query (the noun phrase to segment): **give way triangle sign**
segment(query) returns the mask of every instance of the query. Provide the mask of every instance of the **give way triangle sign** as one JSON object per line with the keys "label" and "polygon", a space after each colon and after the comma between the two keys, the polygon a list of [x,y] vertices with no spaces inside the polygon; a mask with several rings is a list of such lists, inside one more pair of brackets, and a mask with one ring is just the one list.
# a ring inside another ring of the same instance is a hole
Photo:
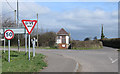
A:
{"label": "give way triangle sign", "polygon": [[32,34],[31,33],[37,22],[37,20],[22,20],[22,22],[24,25],[28,33],[28,34]]}

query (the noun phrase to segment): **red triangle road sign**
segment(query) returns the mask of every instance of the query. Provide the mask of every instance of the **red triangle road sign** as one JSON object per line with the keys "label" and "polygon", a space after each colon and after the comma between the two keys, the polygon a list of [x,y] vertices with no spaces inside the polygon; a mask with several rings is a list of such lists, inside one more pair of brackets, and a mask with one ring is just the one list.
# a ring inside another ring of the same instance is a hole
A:
{"label": "red triangle road sign", "polygon": [[22,22],[24,25],[28,33],[28,34],[32,34],[31,33],[37,22],[37,20],[22,20]]}

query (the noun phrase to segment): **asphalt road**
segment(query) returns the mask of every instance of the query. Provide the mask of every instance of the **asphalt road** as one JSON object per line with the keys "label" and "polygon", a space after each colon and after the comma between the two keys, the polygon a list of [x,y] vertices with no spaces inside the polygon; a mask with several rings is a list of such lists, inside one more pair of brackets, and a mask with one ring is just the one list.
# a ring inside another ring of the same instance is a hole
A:
{"label": "asphalt road", "polygon": [[[36,49],[36,53],[41,53],[47,56],[48,63],[48,67],[43,70],[42,72],[74,72],[76,68],[76,64],[78,63],[80,64],[80,68],[79,66],[77,70],[79,72],[118,72],[118,51],[116,51],[116,49],[105,47],[103,49],[89,50],[71,50],[55,49]],[[13,49],[12,48],[10,49],[15,50],[17,49]],[[26,49],[22,49],[20,50],[24,50]]]}
{"label": "asphalt road", "polygon": [[[105,47],[103,49],[91,50],[59,50],[51,49],[53,50],[40,49],[42,50],[36,49],[39,50],[40,53],[47,54],[45,53],[49,54],[60,55],[67,58],[73,59],[80,64],[80,68],[78,68],[78,72],[118,72],[118,51],[116,51],[116,49]],[[57,63],[57,60],[56,61]],[[72,67],[72,64],[71,65]]]}
{"label": "asphalt road", "polygon": [[[39,53],[45,54],[43,55],[46,55],[45,61],[48,63],[48,67],[45,68],[41,71],[39,72],[77,72],[77,71],[76,67],[77,63],[74,59],[68,58],[61,55],[50,53],[48,53],[45,49],[45,53],[43,50],[42,53],[40,49],[38,49],[37,48],[36,53],[40,54]],[[24,48],[20,48],[20,51],[25,51],[25,49]],[[16,49],[16,48],[11,48],[11,50],[19,51]],[[3,48],[0,48],[0,50],[3,50]],[[8,50],[7,47],[6,50]],[[31,50],[32,52],[32,49]]]}
{"label": "asphalt road", "polygon": [[[68,58],[65,57],[61,55],[53,54],[47,52],[43,52],[41,53],[47,56],[47,58],[46,58],[48,65],[48,67],[41,71],[44,72],[76,72],[75,69],[76,65],[76,61],[72,59]],[[39,53],[39,51],[36,52]]]}

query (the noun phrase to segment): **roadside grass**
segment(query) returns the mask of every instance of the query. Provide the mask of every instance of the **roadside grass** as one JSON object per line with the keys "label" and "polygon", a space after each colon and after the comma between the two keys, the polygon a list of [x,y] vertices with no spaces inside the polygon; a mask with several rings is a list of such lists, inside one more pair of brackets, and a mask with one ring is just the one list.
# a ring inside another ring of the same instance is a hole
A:
{"label": "roadside grass", "polygon": [[[98,47],[90,48],[80,47],[82,48],[77,48],[67,49],[70,50],[93,50],[98,49],[102,49],[104,47]],[[46,47],[39,47],[37,48],[44,49],[57,49],[60,50],[58,48]]]}
{"label": "roadside grass", "polygon": [[[78,48],[72,48],[68,50],[89,50],[98,49],[102,49],[104,47],[97,47],[89,48],[85,47],[82,47]],[[35,47],[38,49],[58,49],[60,48],[50,47]],[[16,46],[12,46],[9,48],[19,48]],[[25,48],[25,46],[21,46],[20,48]],[[8,48],[8,46],[5,47]],[[2,45],[2,47],[3,47],[3,46]],[[31,48],[32,48],[32,47],[31,46]]]}
{"label": "roadside grass", "polygon": [[116,51],[119,51],[120,53],[120,48]]}
{"label": "roadside grass", "polygon": [[[10,46],[10,48],[18,48],[18,46]],[[20,46],[20,48],[25,48],[25,46]],[[4,46],[1,46],[1,48],[4,48]],[[8,46],[5,46],[5,48],[8,48]],[[29,47],[32,49],[34,47]],[[28,49],[28,46],[27,47]]]}
{"label": "roadside grass", "polygon": [[73,48],[69,50],[93,50],[98,49],[102,49],[104,47],[100,47],[96,48],[98,47],[92,48],[86,48],[83,47],[79,48]]}
{"label": "roadside grass", "polygon": [[[10,48],[18,48],[18,46],[10,46]],[[20,48],[25,48],[25,46],[20,46]],[[3,46],[0,46],[3,48],[5,47]],[[6,48],[8,48],[8,46],[5,46]]]}
{"label": "roadside grass", "polygon": [[36,54],[36,56],[34,57],[32,57],[32,52],[31,54],[30,58],[31,57],[29,62],[28,57],[28,52],[25,56],[25,52],[21,52],[13,51],[10,52],[10,64],[8,61],[8,51],[5,52],[7,53],[3,53],[3,50],[2,52],[2,72],[38,72],[44,68],[45,67],[47,67],[47,63],[44,61],[45,57],[44,55],[40,54]]}
{"label": "roadside grass", "polygon": [[49,47],[37,47],[35,48],[46,49],[57,49],[59,48]]}
{"label": "roadside grass", "polygon": [[[0,74],[2,73],[2,57],[0,57]],[[0,56],[2,56],[2,53],[1,55],[2,51],[0,51]]]}

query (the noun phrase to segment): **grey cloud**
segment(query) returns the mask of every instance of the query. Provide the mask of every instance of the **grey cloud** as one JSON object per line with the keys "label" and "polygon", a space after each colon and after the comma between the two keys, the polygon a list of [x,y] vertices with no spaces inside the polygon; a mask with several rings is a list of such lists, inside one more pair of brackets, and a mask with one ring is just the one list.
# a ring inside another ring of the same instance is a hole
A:
{"label": "grey cloud", "polygon": [[21,19],[30,19],[30,18],[34,19],[35,18],[36,20],[36,12],[40,13],[39,14],[39,28],[41,28],[41,24],[44,29],[49,29],[49,30],[57,32],[60,28],[64,28],[69,32],[71,33],[71,37],[74,39],[78,39],[82,40],[86,37],[91,37],[98,36],[98,38],[100,38],[101,26],[101,24],[104,24],[105,34],[106,35],[108,36],[106,37],[117,37],[117,33],[118,21],[117,16],[118,18],[118,14],[117,12],[119,11],[108,12],[101,9],[97,9],[93,11],[92,11],[85,9],[74,9],[70,11],[65,11],[61,13],[59,12],[55,12],[51,11],[48,7],[37,5],[39,4],[33,3],[21,3],[20,6],[21,4],[20,11],[20,15]]}

